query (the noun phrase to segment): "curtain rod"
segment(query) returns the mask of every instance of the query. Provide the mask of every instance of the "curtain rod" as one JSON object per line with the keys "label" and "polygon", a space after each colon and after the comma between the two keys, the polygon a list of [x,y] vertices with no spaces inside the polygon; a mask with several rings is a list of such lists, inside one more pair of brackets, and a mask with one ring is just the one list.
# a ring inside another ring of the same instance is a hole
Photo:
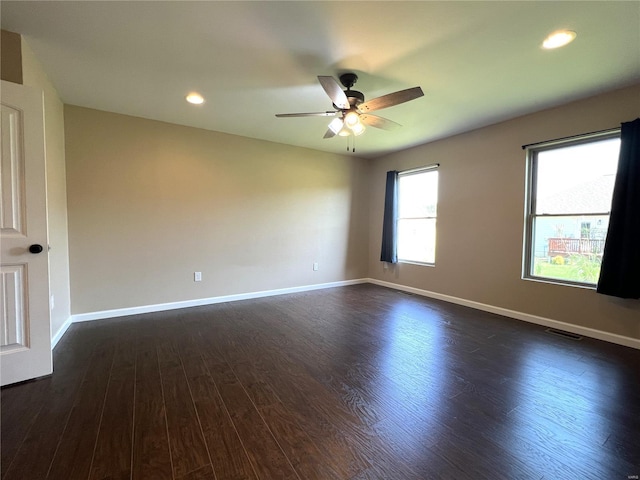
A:
{"label": "curtain rod", "polygon": [[584,134],[581,134],[564,137],[558,138],[553,140],[549,140],[523,145],[522,148],[523,150],[530,147],[539,145],[548,144],[578,138],[584,137],[592,135],[597,135],[617,132],[620,130],[620,126],[615,128],[612,128],[603,130],[595,131]]}

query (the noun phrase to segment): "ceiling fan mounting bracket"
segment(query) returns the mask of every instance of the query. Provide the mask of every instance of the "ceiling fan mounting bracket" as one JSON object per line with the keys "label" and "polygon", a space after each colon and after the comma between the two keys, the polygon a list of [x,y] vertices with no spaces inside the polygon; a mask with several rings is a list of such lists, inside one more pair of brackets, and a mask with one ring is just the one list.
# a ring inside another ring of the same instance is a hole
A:
{"label": "ceiling fan mounting bracket", "polygon": [[351,73],[345,73],[341,75],[340,75],[339,79],[343,86],[350,90],[353,85],[357,82],[358,78],[357,74]]}

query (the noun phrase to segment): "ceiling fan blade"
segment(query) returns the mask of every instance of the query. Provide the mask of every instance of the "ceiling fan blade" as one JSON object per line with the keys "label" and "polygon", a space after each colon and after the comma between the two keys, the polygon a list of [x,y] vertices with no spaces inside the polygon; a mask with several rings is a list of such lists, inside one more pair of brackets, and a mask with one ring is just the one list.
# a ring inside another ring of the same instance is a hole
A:
{"label": "ceiling fan blade", "polygon": [[325,117],[334,116],[339,112],[333,111],[327,111],[325,112],[315,112],[299,113],[277,114],[275,116],[280,118],[295,117],[307,117],[316,116]]}
{"label": "ceiling fan blade", "polygon": [[418,98],[425,95],[420,87],[414,87],[408,89],[399,91],[379,97],[373,99],[361,104],[356,108],[364,113],[390,107]]}
{"label": "ceiling fan blade", "polygon": [[330,76],[317,76],[318,79],[321,85],[335,106],[340,109],[349,109],[350,105],[347,97],[342,89],[342,88],[334,78]]}
{"label": "ceiling fan blade", "polygon": [[323,139],[331,138],[335,136],[335,133],[329,128],[325,133],[323,137]]}
{"label": "ceiling fan blade", "polygon": [[364,114],[359,115],[361,122],[369,126],[386,130],[394,130],[403,126],[391,120],[381,117],[374,115]]}

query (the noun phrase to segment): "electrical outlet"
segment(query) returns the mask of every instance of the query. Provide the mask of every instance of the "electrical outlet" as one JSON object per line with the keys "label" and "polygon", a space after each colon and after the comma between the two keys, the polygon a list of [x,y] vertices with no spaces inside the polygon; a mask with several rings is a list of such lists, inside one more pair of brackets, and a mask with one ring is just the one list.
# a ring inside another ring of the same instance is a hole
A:
{"label": "electrical outlet", "polygon": [[194,280],[195,282],[199,282],[202,281],[202,272],[194,272]]}
{"label": "electrical outlet", "polygon": [[318,262],[314,262],[313,265],[313,271],[317,271],[319,270],[319,266]]}

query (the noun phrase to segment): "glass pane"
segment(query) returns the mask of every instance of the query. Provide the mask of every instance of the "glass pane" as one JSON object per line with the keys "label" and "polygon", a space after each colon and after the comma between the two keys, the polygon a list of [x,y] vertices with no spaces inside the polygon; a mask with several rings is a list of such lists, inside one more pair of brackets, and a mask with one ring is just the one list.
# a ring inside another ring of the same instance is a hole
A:
{"label": "glass pane", "polygon": [[436,219],[400,219],[398,222],[398,256],[399,260],[412,261],[424,263],[435,263],[436,231]]}
{"label": "glass pane", "polygon": [[532,269],[532,276],[594,284],[597,283],[609,219],[609,215],[603,216],[537,217],[534,222]]}
{"label": "glass pane", "polygon": [[436,216],[437,206],[438,182],[438,174],[437,170],[420,173],[405,175],[400,175],[398,179],[398,213],[400,218],[410,218],[432,216]]}
{"label": "glass pane", "polygon": [[535,195],[536,201],[536,214],[579,213],[590,213],[609,212],[614,184],[620,145],[620,139],[616,138],[539,152],[537,156],[537,175]]}

